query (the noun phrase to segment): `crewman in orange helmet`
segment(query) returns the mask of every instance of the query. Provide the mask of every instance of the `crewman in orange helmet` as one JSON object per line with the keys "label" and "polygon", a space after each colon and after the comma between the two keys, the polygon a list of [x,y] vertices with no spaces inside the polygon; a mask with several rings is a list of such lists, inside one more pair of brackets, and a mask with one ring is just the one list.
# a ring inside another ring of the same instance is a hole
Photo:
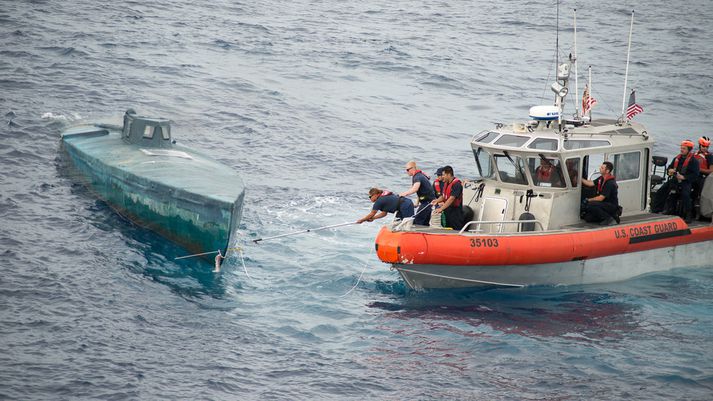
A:
{"label": "crewman in orange helmet", "polygon": [[703,136],[698,139],[699,148],[695,155],[699,163],[700,171],[699,178],[693,186],[694,190],[693,201],[694,205],[698,204],[701,192],[706,178],[713,170],[713,154],[709,153],[708,149],[710,145],[710,138]]}
{"label": "crewman in orange helmet", "polygon": [[[681,142],[680,154],[676,156],[668,167],[668,174],[669,178],[659,189],[654,195],[651,204],[651,211],[654,213],[677,214],[687,222],[690,222],[690,214],[692,207],[692,191],[693,185],[699,180],[700,168],[699,163],[693,152],[694,144],[691,140],[685,140]],[[676,202],[680,199],[681,203],[680,207],[676,207]],[[674,189],[678,190],[675,193],[670,192]]]}
{"label": "crewman in orange helmet", "polygon": [[699,148],[695,155],[699,162],[700,173],[703,178],[707,177],[713,170],[713,154],[709,153],[708,149],[710,145],[710,138],[703,136],[698,139]]}

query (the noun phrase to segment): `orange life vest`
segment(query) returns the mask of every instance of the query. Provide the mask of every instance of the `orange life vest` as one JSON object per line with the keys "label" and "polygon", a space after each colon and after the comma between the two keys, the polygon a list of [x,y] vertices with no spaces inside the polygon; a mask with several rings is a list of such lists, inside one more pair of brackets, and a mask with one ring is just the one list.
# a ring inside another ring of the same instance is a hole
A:
{"label": "orange life vest", "polygon": [[[692,152],[689,152],[686,158],[683,163],[680,173],[684,176],[690,161],[694,155]],[[678,170],[678,168],[679,162],[682,156],[680,153],[679,155],[677,155],[674,161],[673,168],[674,170]]]}
{"label": "orange life vest", "polygon": [[[456,183],[460,183],[460,179],[454,178],[450,183],[446,185],[443,192],[444,200],[445,201],[446,201],[450,198],[451,194],[452,186]],[[457,197],[452,204],[453,206],[460,207],[462,203],[462,194],[461,192],[461,196]]]}
{"label": "orange life vest", "polygon": [[439,195],[443,194],[442,193],[442,187],[441,189],[442,183],[440,179],[437,179],[434,183],[434,191]]}
{"label": "orange life vest", "polygon": [[430,177],[424,173],[423,172],[422,170],[417,170],[414,172],[414,176],[419,173],[422,173],[430,182]]}
{"label": "orange life vest", "polygon": [[615,180],[615,176],[613,175],[608,175],[605,177],[606,176],[601,176],[602,179],[600,179],[598,184],[597,187],[597,193],[598,195],[601,194],[602,190],[603,189],[606,182],[610,180]]}
{"label": "orange life vest", "polygon": [[694,156],[698,159],[699,163],[701,169],[705,169],[709,168],[706,156],[710,153],[706,152],[703,152],[699,151]]}
{"label": "orange life vest", "polygon": [[552,166],[545,168],[544,169],[542,166],[537,169],[537,177],[538,181],[543,182],[547,182],[549,181],[551,176],[554,169]]}

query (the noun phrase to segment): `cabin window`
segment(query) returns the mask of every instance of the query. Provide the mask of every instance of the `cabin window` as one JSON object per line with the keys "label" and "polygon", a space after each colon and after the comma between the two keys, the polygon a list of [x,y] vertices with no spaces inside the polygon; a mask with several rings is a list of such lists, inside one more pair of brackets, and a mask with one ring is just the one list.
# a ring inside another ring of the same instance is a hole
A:
{"label": "cabin window", "polygon": [[528,146],[528,148],[533,149],[556,151],[558,148],[558,142],[556,139],[542,138],[537,138],[531,142]]}
{"label": "cabin window", "polygon": [[490,131],[492,132],[487,132],[486,134],[482,135],[477,139],[476,138],[475,142],[486,143],[490,143],[493,139],[499,135],[499,133],[498,132],[494,132]]}
{"label": "cabin window", "polygon": [[564,142],[564,148],[568,150],[580,149],[597,147],[610,146],[610,142],[606,140],[569,140]]}
{"label": "cabin window", "polygon": [[506,154],[504,155],[495,155],[495,161],[500,179],[502,182],[509,183],[527,185],[528,183],[525,175],[524,164],[522,160],[519,156],[510,156]]}
{"label": "cabin window", "polygon": [[528,159],[528,166],[535,185],[542,187],[550,187],[565,188],[565,181],[560,162],[558,158],[549,158],[542,156],[537,158],[533,157]]}
{"label": "cabin window", "polygon": [[154,134],[154,127],[149,125],[146,125],[144,129],[143,138],[150,139],[152,139]]}
{"label": "cabin window", "polygon": [[600,167],[606,159],[604,153],[598,154],[593,154],[585,156],[584,161],[584,171],[582,177],[586,177],[588,179],[593,181],[601,175],[599,169]]}
{"label": "cabin window", "polygon": [[639,178],[641,154],[640,150],[621,154],[615,154],[613,159],[614,171],[617,181],[634,180]]}
{"label": "cabin window", "polygon": [[526,136],[508,135],[504,135],[498,139],[495,143],[497,145],[512,147],[520,147],[526,143],[530,138]]}
{"label": "cabin window", "polygon": [[569,177],[570,183],[573,188],[577,187],[580,180],[580,158],[570,158],[566,160],[567,176]]}
{"label": "cabin window", "polygon": [[165,126],[157,126],[155,129],[155,134],[160,135],[164,140],[168,140],[170,139],[170,135],[169,128]]}
{"label": "cabin window", "polygon": [[474,150],[475,161],[478,168],[479,175],[483,178],[492,178],[493,176],[492,159],[490,154],[485,150],[481,146],[476,150]]}
{"label": "cabin window", "polygon": [[130,136],[130,132],[132,120],[127,117],[129,116],[125,116],[124,118],[123,131],[123,136],[128,138]]}

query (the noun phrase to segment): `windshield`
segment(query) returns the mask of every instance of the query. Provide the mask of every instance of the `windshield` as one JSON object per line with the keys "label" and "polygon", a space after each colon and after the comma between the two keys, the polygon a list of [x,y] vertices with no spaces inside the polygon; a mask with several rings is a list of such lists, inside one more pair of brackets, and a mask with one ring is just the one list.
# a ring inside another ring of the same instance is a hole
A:
{"label": "windshield", "polygon": [[557,158],[550,158],[542,156],[536,158],[532,157],[528,158],[528,166],[535,185],[543,187],[556,187],[561,188],[565,187],[564,177],[562,171],[561,164]]}
{"label": "windshield", "polygon": [[506,153],[502,155],[495,155],[495,161],[501,182],[528,185],[527,178],[525,177],[524,164],[522,160],[519,156],[513,156]]}
{"label": "windshield", "polygon": [[478,169],[479,175],[483,178],[492,178],[494,172],[492,166],[492,159],[490,154],[485,150],[481,147],[477,148],[479,149],[473,151]]}

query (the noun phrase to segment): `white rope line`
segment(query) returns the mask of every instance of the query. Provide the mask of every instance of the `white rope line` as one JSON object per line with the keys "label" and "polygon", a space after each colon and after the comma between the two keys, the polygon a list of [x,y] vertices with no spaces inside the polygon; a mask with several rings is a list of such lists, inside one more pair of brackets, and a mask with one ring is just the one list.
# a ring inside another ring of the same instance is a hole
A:
{"label": "white rope line", "polygon": [[400,271],[402,270],[408,272],[422,275],[459,281],[472,282],[474,283],[487,284],[508,287],[513,287],[522,288],[526,286],[522,284],[514,284],[510,283],[496,282],[480,280],[464,278],[425,272],[424,271],[414,270],[409,268],[395,267],[396,269]]}
{"label": "white rope line", "polygon": [[[402,218],[399,227],[409,221],[411,221],[415,220],[415,217],[419,214],[425,210],[433,210],[434,208],[433,206],[429,205],[422,208],[416,213],[413,216]],[[399,220],[396,216],[396,213],[394,213],[394,219],[392,220],[392,224],[393,224]],[[419,205],[420,207],[420,203],[416,205],[417,209]]]}
{"label": "white rope line", "polygon": [[[363,268],[359,276],[357,281],[347,292],[340,296],[338,297],[341,298],[345,297],[348,295],[358,286],[368,265],[368,260],[367,263],[365,263]],[[372,255],[374,248],[375,247],[372,247],[370,252],[368,258]]]}
{"label": "white rope line", "polygon": [[240,257],[244,271],[249,280],[253,283],[255,282],[249,274],[244,260],[242,249],[238,248]]}
{"label": "white rope line", "polygon": [[211,252],[206,252],[188,255],[185,256],[175,257],[174,260],[177,260],[189,258],[198,256],[202,256],[204,255],[220,253],[220,251],[209,251]]}
{"label": "white rope line", "polygon": [[243,269],[246,275],[251,282],[255,283],[253,279],[248,272],[246,264],[244,260],[243,252],[241,247],[237,247],[235,248],[229,248],[224,256],[219,250],[217,253],[215,260],[215,266],[213,272],[218,274],[221,270],[222,263],[227,257],[229,252],[234,251],[238,251]]}

